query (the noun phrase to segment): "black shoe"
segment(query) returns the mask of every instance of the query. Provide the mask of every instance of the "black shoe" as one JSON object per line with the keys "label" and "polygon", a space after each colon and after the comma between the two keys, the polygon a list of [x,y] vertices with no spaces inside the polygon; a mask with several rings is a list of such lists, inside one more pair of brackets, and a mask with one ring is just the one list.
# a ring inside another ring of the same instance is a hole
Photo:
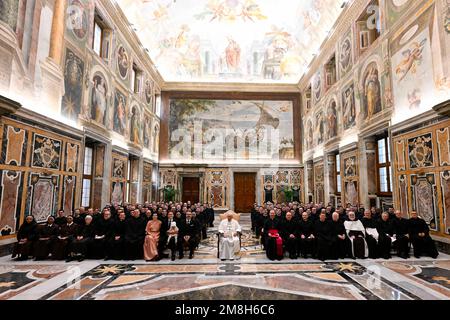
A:
{"label": "black shoe", "polygon": [[184,255],[179,255],[179,259],[183,259],[184,257]]}
{"label": "black shoe", "polygon": [[414,257],[416,258],[420,258],[420,255],[415,254]]}
{"label": "black shoe", "polygon": [[82,257],[81,255],[80,258],[79,256],[77,260],[79,261],[77,262],[82,262],[84,259],[83,255]]}
{"label": "black shoe", "polygon": [[193,254],[190,254],[189,257],[189,259],[193,259]]}
{"label": "black shoe", "polygon": [[176,258],[175,255],[172,255],[171,258],[172,261],[175,261]]}
{"label": "black shoe", "polygon": [[73,257],[69,257],[64,261],[67,263],[72,261],[75,259]]}
{"label": "black shoe", "polygon": [[109,257],[105,257],[104,260],[105,261],[111,260],[110,259]]}

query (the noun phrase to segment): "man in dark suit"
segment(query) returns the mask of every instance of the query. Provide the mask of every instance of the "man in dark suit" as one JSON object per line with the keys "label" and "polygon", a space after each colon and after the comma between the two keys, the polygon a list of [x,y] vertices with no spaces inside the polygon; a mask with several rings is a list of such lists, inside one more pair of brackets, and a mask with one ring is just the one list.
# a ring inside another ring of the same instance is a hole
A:
{"label": "man in dark suit", "polygon": [[200,231],[200,227],[199,222],[192,217],[192,211],[187,211],[185,219],[180,221],[179,232],[178,244],[179,254],[179,259],[182,259],[184,256],[183,251],[183,247],[186,243],[189,247],[190,251],[189,259],[193,258],[195,248],[196,248],[199,242]]}

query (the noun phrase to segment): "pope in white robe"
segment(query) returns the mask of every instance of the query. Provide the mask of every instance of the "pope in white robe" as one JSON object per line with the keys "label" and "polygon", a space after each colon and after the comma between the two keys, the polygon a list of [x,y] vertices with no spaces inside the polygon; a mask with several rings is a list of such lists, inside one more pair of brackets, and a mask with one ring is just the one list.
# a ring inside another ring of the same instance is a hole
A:
{"label": "pope in white robe", "polygon": [[220,224],[218,229],[220,234],[220,247],[219,245],[220,253],[220,259],[225,260],[234,260],[236,254],[240,253],[240,242],[238,234],[241,232],[241,227],[237,221],[233,219],[233,213],[226,213],[226,219],[222,220]]}

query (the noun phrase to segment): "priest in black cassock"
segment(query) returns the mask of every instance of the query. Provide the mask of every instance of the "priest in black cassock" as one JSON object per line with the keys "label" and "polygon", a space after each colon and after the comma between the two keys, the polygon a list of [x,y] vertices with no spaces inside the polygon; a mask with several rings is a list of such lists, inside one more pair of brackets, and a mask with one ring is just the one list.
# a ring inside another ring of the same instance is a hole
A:
{"label": "priest in black cassock", "polygon": [[327,218],[326,211],[324,210],[319,213],[319,220],[316,221],[314,225],[314,231],[317,241],[317,255],[316,253],[318,259],[323,261],[329,258],[331,246],[333,239],[331,231],[331,227],[330,222]]}
{"label": "priest in black cassock", "polygon": [[438,254],[435,244],[429,234],[429,228],[425,221],[419,217],[416,211],[412,211],[410,215],[409,224],[409,232],[411,241],[413,245],[414,253],[414,257],[418,258],[423,255],[431,256],[433,259],[437,258]]}
{"label": "priest in black cassock", "polygon": [[265,242],[265,248],[267,257],[271,260],[281,260],[283,257],[283,242],[281,237],[280,232],[281,223],[277,217],[274,210],[269,211],[269,218],[264,224],[263,231]]}
{"label": "priest in black cassock", "polygon": [[397,210],[395,212],[395,217],[392,222],[394,230],[394,235],[395,239],[394,246],[396,248],[398,256],[405,259],[409,258],[409,250],[410,252],[409,243],[410,240],[409,235],[409,220],[402,217],[401,211]]}
{"label": "priest in black cassock", "polygon": [[126,220],[125,233],[124,235],[125,241],[124,245],[125,257],[126,260],[130,260],[143,259],[143,247],[145,236],[145,230],[146,224],[145,220],[140,217],[140,209],[136,209],[131,212],[131,217]]}
{"label": "priest in black cassock", "polygon": [[112,255],[112,249],[111,247],[114,236],[114,228],[115,226],[114,222],[111,218],[111,213],[107,208],[103,212],[103,216],[95,222],[95,231],[94,240],[92,244],[92,254],[94,258],[98,259],[102,258],[109,259]]}
{"label": "priest in black cassock", "polygon": [[378,223],[377,227],[379,235],[378,245],[379,253],[380,257],[387,259],[391,259],[391,253],[390,255],[392,244],[393,236],[395,232],[393,225],[387,212],[383,212],[381,215],[381,219]]}
{"label": "priest in black cassock", "polygon": [[292,212],[287,212],[284,220],[281,226],[281,235],[286,249],[289,253],[290,259],[297,259],[298,255],[299,230],[298,222],[293,218]]}
{"label": "priest in black cassock", "polygon": [[364,216],[361,220],[366,232],[365,239],[368,247],[369,253],[369,258],[375,259],[378,258],[378,240],[379,236],[377,228],[377,221],[372,217],[372,213],[371,210],[367,209],[365,210],[364,211]]}
{"label": "priest in black cassock", "polygon": [[345,258],[348,256],[350,248],[350,242],[346,234],[345,228],[340,218],[340,214],[337,212],[333,212],[331,223],[330,221],[332,239],[331,244],[331,253],[330,255],[331,259]]}
{"label": "priest in black cassock", "polygon": [[89,257],[90,246],[93,240],[95,232],[92,216],[86,215],[84,224],[78,226],[76,237],[73,240],[69,246],[69,251],[68,249],[69,256],[66,262],[72,261],[76,259],[80,262],[84,260],[87,257]]}
{"label": "priest in black cassock", "polygon": [[314,225],[309,216],[308,212],[303,212],[301,221],[299,223],[300,245],[300,250],[303,258],[307,258],[308,254],[311,254],[314,259],[316,255],[316,239],[314,233]]}
{"label": "priest in black cassock", "polygon": [[113,238],[110,240],[111,252],[111,258],[115,260],[122,260],[124,257],[125,230],[126,226],[126,215],[123,209],[119,209],[117,212],[117,218],[114,224]]}

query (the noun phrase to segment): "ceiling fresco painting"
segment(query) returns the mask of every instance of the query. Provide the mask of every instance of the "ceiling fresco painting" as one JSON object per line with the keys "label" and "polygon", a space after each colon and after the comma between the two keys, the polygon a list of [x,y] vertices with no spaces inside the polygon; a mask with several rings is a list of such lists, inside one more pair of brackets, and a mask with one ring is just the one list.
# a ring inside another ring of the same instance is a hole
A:
{"label": "ceiling fresco painting", "polygon": [[342,1],[328,0],[116,0],[128,18],[130,23],[137,33],[144,47],[148,49],[149,54],[166,81],[213,82],[297,83],[335,23],[342,10]]}

